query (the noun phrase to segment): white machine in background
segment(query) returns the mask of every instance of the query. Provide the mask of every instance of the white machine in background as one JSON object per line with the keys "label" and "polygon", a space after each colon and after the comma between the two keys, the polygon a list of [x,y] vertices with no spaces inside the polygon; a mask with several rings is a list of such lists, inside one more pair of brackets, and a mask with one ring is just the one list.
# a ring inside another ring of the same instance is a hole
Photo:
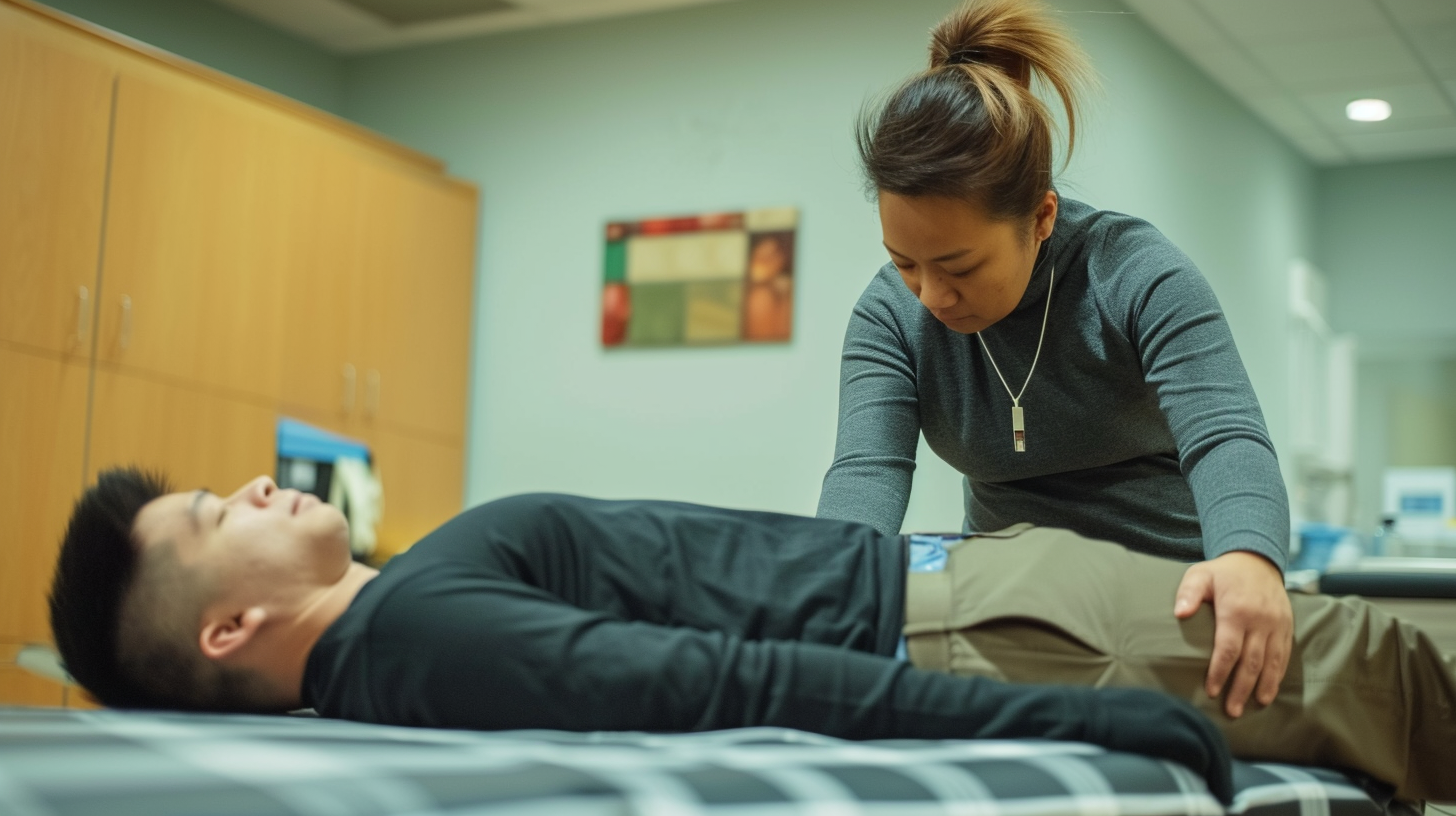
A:
{"label": "white machine in background", "polygon": [[1456,509],[1456,467],[1402,467],[1386,469],[1384,477],[1384,513],[1395,519],[1394,532],[1410,545],[1449,549],[1456,556]]}

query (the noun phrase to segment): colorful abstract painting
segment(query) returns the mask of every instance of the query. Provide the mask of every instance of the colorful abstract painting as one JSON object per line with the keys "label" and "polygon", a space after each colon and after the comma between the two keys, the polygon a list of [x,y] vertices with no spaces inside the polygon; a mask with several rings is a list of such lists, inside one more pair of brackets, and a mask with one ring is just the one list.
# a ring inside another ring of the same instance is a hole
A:
{"label": "colorful abstract painting", "polygon": [[793,208],[772,208],[737,212],[610,223],[606,226],[602,302],[602,343],[606,347],[694,345],[789,341],[792,335],[794,252],[799,212]]}

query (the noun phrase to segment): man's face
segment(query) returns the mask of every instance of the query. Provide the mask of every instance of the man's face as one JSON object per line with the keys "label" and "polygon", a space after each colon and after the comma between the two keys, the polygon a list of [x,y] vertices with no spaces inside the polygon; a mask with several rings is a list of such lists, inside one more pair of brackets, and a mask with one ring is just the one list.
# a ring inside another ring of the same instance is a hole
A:
{"label": "man's face", "polygon": [[333,585],[345,572],[351,562],[346,519],[338,509],[298,490],[281,490],[267,477],[257,477],[226,498],[204,490],[165,495],[143,506],[135,522],[135,531],[143,549],[171,541],[181,563],[214,580],[220,595],[258,604],[301,587]]}
{"label": "man's face", "polygon": [[[982,331],[1008,315],[1019,304],[1031,277],[1039,243],[1026,234],[1025,224],[989,218],[980,207],[957,199],[938,197],[905,197],[881,191],[878,199],[884,243],[906,286],[933,316],[953,331],[966,334]],[[1039,237],[1049,233],[1055,216],[1055,197],[1037,213],[1032,232]]]}

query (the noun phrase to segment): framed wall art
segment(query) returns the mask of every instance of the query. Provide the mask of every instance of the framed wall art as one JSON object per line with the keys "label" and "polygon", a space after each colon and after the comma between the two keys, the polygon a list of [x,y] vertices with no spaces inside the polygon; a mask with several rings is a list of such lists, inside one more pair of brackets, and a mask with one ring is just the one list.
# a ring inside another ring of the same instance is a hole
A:
{"label": "framed wall art", "polygon": [[770,208],[745,211],[615,222],[606,225],[602,293],[602,344],[607,347],[706,345],[788,341],[792,338],[795,242],[799,216],[796,208]]}

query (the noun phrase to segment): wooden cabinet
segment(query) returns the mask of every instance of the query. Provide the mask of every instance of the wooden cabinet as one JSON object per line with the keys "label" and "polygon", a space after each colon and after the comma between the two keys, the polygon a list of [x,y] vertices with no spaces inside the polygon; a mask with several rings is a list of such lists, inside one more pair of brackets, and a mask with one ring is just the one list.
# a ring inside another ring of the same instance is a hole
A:
{"label": "wooden cabinet", "polygon": [[22,0],[0,0],[0,446],[0,517],[8,521],[0,537],[0,703],[57,703],[57,685],[23,675],[5,656],[26,643],[50,640],[45,599],[60,537],[75,496],[105,467],[134,464],[163,471],[181,489],[204,487],[223,493],[275,468],[275,421],[287,414],[369,442],[386,488],[380,553],[397,553],[460,509],[476,207],[475,188],[444,176],[440,163],[336,118]]}
{"label": "wooden cabinet", "polygon": [[[388,264],[376,269],[374,289],[378,298],[367,327],[370,343],[366,346],[370,369],[364,377],[364,416],[374,416],[387,426],[433,435],[457,443],[463,442],[468,379],[459,375],[467,370],[470,341],[471,275],[475,226],[475,191],[445,178],[423,178],[416,174],[395,174],[387,179],[386,196],[399,202],[389,248],[375,258]],[[378,218],[385,210],[370,210]]]}
{"label": "wooden cabinet", "polygon": [[100,309],[98,359],[133,369],[254,396],[276,399],[282,322],[280,296],[292,220],[291,187],[303,167],[294,130],[304,127],[254,101],[218,92],[197,78],[173,75],[165,69],[127,66],[119,76]]}
{"label": "wooden cabinet", "polygon": [[4,451],[0,472],[0,517],[5,520],[0,537],[0,643],[21,643],[50,637],[45,600],[60,538],[73,503],[83,484],[89,366],[53,357],[20,351],[0,344],[0,451]]}
{"label": "wooden cabinet", "polygon": [[[474,189],[451,179],[385,163],[335,161],[319,162],[307,196],[336,216],[310,233],[302,253],[313,260],[307,271],[284,282],[287,299],[281,402],[307,418],[321,419],[344,433],[365,434],[378,426],[463,444],[467,380],[476,206]],[[328,299],[337,306],[324,315],[312,304]]]}
{"label": "wooden cabinet", "polygon": [[279,401],[284,411],[340,431],[357,414],[360,358],[358,350],[363,332],[364,312],[360,270],[364,255],[362,213],[366,208],[361,191],[362,165],[355,157],[332,150],[329,142],[321,140],[308,146],[312,169],[297,190],[300,229],[294,252],[295,266],[282,282],[283,316]]}
{"label": "wooden cabinet", "polygon": [[273,406],[232,398],[209,391],[130,374],[100,366],[95,376],[87,482],[106,467],[132,464],[164,472],[179,490],[206,488],[225,495],[258,475],[272,474],[274,467],[274,443],[276,412]]}
{"label": "wooden cabinet", "polygon": [[385,511],[378,533],[378,554],[382,559],[397,554],[460,511],[463,500],[463,486],[460,476],[464,469],[463,446],[423,439],[398,432],[380,429],[368,434],[385,497]]}
{"label": "wooden cabinet", "polygon": [[0,644],[0,699],[10,704],[45,706],[61,706],[66,698],[66,688],[60,684],[33,674],[5,661],[4,655],[16,651],[18,647],[8,644]]}
{"label": "wooden cabinet", "polygon": [[94,308],[112,100],[113,71],[110,66],[55,29],[16,9],[0,3],[0,294],[0,338],[50,352],[86,356],[90,353],[89,325]]}

